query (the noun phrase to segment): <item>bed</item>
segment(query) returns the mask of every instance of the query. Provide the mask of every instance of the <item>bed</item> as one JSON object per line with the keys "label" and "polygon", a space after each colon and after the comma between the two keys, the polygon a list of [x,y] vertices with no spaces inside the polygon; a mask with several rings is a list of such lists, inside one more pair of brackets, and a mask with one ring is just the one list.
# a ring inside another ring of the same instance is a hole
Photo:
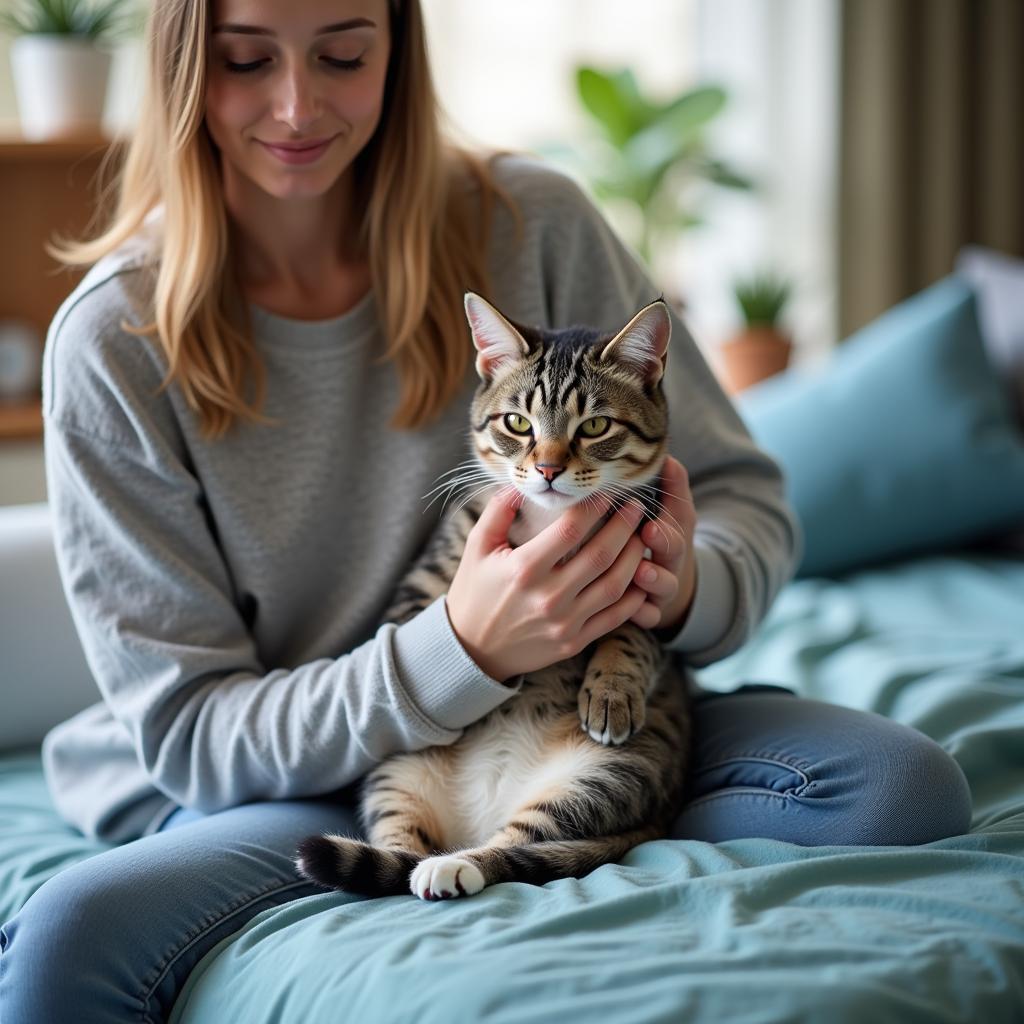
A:
{"label": "bed", "polygon": [[[802,694],[873,711],[912,725],[937,740],[959,761],[972,787],[974,817],[970,834],[912,848],[801,847],[754,838],[712,845],[686,840],[651,842],[584,878],[557,881],[541,887],[505,883],[469,900],[426,904],[410,896],[367,901],[337,893],[311,897],[258,916],[199,963],[174,1009],[177,1024],[315,1024],[328,1021],[533,1022],[587,1019],[634,1024],[659,1021],[1008,1022],[1024,1020],[1024,559],[979,548],[908,560],[834,579],[806,578],[788,585],[752,643],[731,658],[699,673],[702,686],[726,690],[746,680],[785,683]],[[4,916],[58,868],[102,850],[61,823],[49,805],[36,751],[0,756],[0,911]]]}
{"label": "bed", "polygon": [[[1007,405],[994,399],[992,371],[977,363],[976,295],[959,280],[932,291],[814,384],[788,379],[745,400],[743,409],[758,438],[782,460],[808,537],[800,573],[781,593],[753,639],[732,657],[698,672],[701,687],[721,691],[752,682],[786,685],[803,695],[874,712],[913,726],[939,742],[959,762],[971,786],[974,810],[970,833],[916,847],[804,847],[757,838],[710,844],[685,839],[647,843],[581,879],[564,879],[540,886],[497,884],[472,899],[427,904],[410,896],[368,900],[329,892],[264,912],[212,950],[194,969],[173,1010],[176,1024],[325,1024],[339,1020],[452,1024],[459,1022],[781,1022],[1024,1022],[1024,557],[1006,536],[1009,523],[1024,523],[1024,441]],[[16,749],[9,732],[0,761],[0,919],[4,919],[53,873],[102,849],[58,820],[44,787],[37,745]],[[915,329],[931,368],[934,409],[917,410],[930,426],[918,436],[908,420],[907,395],[927,390],[908,352]],[[879,447],[844,420],[846,403],[866,388],[876,396],[872,424],[893,442]],[[813,416],[816,445],[829,444],[830,464],[801,447]],[[0,675],[7,699],[23,685],[9,660]],[[0,581],[17,545],[4,546],[0,516]],[[895,376],[905,384],[888,399],[876,378]],[[954,407],[977,384],[971,401]]]}

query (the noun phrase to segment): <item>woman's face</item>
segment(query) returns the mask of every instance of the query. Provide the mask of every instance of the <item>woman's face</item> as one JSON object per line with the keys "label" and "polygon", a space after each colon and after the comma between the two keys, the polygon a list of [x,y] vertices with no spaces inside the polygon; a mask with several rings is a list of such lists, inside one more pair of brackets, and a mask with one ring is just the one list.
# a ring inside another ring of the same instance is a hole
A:
{"label": "woman's face", "polygon": [[324,195],[349,167],[375,131],[380,118],[390,46],[387,0],[214,0],[205,119],[212,139],[221,152],[226,173],[237,172],[271,195],[284,199]]}

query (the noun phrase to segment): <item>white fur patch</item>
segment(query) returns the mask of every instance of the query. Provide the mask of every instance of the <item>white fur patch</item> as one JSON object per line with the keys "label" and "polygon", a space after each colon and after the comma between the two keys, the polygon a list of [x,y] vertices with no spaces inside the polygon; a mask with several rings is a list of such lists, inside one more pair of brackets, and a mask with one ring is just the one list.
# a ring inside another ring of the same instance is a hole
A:
{"label": "white fur patch", "polygon": [[458,819],[449,823],[455,828],[454,845],[465,849],[483,845],[511,821],[519,810],[565,791],[575,779],[606,758],[605,751],[580,734],[579,743],[566,746],[563,739],[556,743],[548,738],[542,724],[534,719],[529,709],[529,693],[512,699],[519,701],[523,720],[519,726],[497,719],[464,738],[465,745],[453,774],[453,797],[450,814]]}
{"label": "white fur patch", "polygon": [[410,885],[412,892],[421,899],[428,900],[446,899],[475,894],[484,889],[485,881],[483,875],[475,865],[468,860],[454,855],[443,855],[428,858],[420,862],[411,874]]}

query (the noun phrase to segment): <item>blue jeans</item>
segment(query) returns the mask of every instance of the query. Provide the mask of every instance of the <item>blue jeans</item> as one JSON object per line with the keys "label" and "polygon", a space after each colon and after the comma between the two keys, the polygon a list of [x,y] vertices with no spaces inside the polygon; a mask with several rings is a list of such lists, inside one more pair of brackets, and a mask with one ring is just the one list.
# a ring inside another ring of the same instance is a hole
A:
{"label": "blue jeans", "polygon": [[[250,804],[207,816],[183,809],[172,814],[160,832],[104,852],[61,871],[44,883],[0,932],[0,1007],[3,1024],[116,1024],[164,1021],[190,971],[207,951],[262,910],[322,891],[297,877],[291,859],[297,840],[318,830],[358,834],[352,807],[318,799]],[[766,837],[803,845],[903,845],[924,843],[968,831],[971,813],[969,788],[959,766],[936,743],[916,731],[876,715],[794,697],[772,689],[749,688],[733,694],[708,696],[695,703],[695,744],[689,798],[674,828],[675,837],[715,842],[742,837]]]}

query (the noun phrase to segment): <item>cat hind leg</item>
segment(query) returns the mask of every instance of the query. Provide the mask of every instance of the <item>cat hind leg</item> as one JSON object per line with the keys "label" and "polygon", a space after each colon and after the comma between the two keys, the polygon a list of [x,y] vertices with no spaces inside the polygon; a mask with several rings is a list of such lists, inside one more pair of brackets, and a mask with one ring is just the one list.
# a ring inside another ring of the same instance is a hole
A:
{"label": "cat hind leg", "polygon": [[407,891],[409,876],[424,855],[407,850],[386,849],[346,837],[326,834],[309,836],[299,843],[294,863],[299,873],[324,888],[340,890],[366,896],[396,895]]}
{"label": "cat hind leg", "polygon": [[410,887],[413,893],[420,898],[429,901],[476,894],[485,887],[486,881],[481,871],[473,861],[458,854],[443,854],[423,859],[413,870],[410,877]]}
{"label": "cat hind leg", "polygon": [[582,877],[604,864],[616,861],[632,848],[646,841],[664,837],[664,830],[652,826],[613,836],[566,840],[549,840],[516,847],[488,846],[425,858],[413,870],[410,881],[413,893],[423,900],[437,900],[472,895],[493,884],[515,881],[538,885],[564,877]]}

